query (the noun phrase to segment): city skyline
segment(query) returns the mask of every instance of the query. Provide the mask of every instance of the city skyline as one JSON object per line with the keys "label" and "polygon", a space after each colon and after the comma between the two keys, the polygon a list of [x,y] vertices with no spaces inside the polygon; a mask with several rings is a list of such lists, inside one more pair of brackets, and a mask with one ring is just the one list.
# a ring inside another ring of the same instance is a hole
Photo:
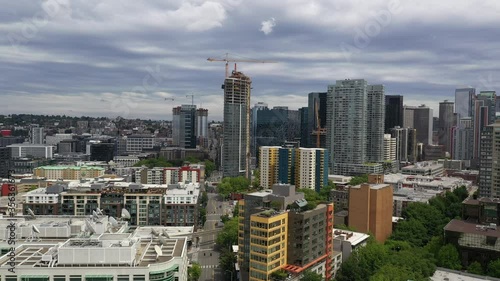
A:
{"label": "city skyline", "polygon": [[387,95],[404,95],[405,104],[415,106],[426,104],[437,114],[439,101],[453,100],[455,89],[471,85],[479,91],[496,90],[500,84],[496,77],[498,72],[495,62],[499,60],[497,21],[498,6],[493,0],[474,4],[463,1],[443,1],[427,10],[431,2],[407,3],[400,1],[371,1],[363,4],[322,1],[295,0],[288,5],[266,1],[218,0],[203,2],[178,1],[137,3],[129,1],[109,1],[105,2],[48,0],[34,5],[27,1],[5,3],[0,15],[0,28],[4,36],[0,37],[0,69],[2,73],[0,88],[5,107],[4,114],[21,113],[99,116],[172,120],[171,108],[180,104],[191,104],[190,94],[194,94],[194,104],[210,110],[209,120],[222,120],[223,93],[219,86],[224,82],[224,63],[205,61],[209,57],[221,57],[227,53],[255,59],[277,60],[276,64],[239,64],[237,68],[254,80],[250,105],[263,101],[271,106],[288,106],[293,110],[307,105],[308,92],[324,92],[329,84],[342,79],[365,79],[385,86]]}

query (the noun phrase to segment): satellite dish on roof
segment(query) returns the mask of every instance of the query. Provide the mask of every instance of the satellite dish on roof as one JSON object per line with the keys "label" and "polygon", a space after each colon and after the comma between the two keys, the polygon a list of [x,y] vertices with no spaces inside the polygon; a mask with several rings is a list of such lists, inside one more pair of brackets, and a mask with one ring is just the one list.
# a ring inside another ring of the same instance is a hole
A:
{"label": "satellite dish on roof", "polygon": [[130,219],[131,217],[130,213],[127,211],[129,210],[123,209],[121,211],[121,218],[124,219]]}
{"label": "satellite dish on roof", "polygon": [[32,225],[32,228],[33,232],[38,233],[39,235],[40,231],[35,225]]}
{"label": "satellite dish on roof", "polygon": [[167,242],[164,237],[160,236],[159,239],[161,245],[166,245],[167,243]]}
{"label": "satellite dish on roof", "polygon": [[151,234],[155,236],[159,236],[158,230],[157,232],[154,228],[151,228]]}
{"label": "satellite dish on roof", "polygon": [[164,236],[168,239],[170,239],[170,235],[169,234],[166,230],[167,229],[163,229],[162,233],[163,233]]}
{"label": "satellite dish on roof", "polygon": [[94,228],[89,220],[85,220],[86,226],[86,230],[92,234],[97,232],[95,230]]}
{"label": "satellite dish on roof", "polygon": [[117,226],[118,224],[117,220],[114,218],[110,216],[109,219],[108,219],[112,226]]}
{"label": "satellite dish on roof", "polygon": [[27,211],[32,218],[35,219],[36,217],[36,216],[33,211],[29,208],[28,207]]}
{"label": "satellite dish on roof", "polygon": [[103,214],[101,209],[97,208],[96,211],[97,215],[98,215],[102,216]]}
{"label": "satellite dish on roof", "polygon": [[158,256],[162,256],[163,254],[160,246],[156,245],[154,247],[155,251]]}

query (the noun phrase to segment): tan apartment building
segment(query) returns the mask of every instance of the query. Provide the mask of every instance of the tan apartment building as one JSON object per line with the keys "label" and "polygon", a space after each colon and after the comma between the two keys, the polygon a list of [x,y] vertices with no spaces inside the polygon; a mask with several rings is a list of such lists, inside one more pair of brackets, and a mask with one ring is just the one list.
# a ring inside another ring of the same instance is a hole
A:
{"label": "tan apartment building", "polygon": [[350,187],[349,190],[349,212],[348,225],[357,231],[366,233],[371,232],[377,241],[384,242],[392,233],[393,194],[392,186],[384,183],[384,175],[371,174],[368,183]]}

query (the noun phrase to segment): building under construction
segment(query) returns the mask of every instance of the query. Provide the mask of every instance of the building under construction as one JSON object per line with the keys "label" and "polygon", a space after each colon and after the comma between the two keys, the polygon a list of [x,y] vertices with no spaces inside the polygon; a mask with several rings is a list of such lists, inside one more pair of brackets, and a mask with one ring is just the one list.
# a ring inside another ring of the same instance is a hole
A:
{"label": "building under construction", "polygon": [[232,75],[226,78],[223,86],[224,94],[224,130],[222,156],[223,177],[232,177],[243,176],[250,177],[250,103],[251,80],[250,77],[246,76],[242,73],[235,70]]}

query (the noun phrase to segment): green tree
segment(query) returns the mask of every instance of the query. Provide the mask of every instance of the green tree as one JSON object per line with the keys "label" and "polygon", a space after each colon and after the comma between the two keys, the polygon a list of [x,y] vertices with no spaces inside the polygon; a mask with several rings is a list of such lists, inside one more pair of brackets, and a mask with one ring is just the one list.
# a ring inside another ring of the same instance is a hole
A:
{"label": "green tree", "polygon": [[283,270],[279,270],[272,272],[270,276],[270,280],[273,281],[284,281],[288,276],[287,272],[286,272]]}
{"label": "green tree", "polygon": [[458,251],[455,246],[451,244],[447,244],[440,249],[437,256],[437,262],[438,266],[456,270],[460,270],[462,268],[460,260]]}
{"label": "green tree", "polygon": [[193,262],[191,266],[188,269],[188,280],[191,281],[198,281],[201,275],[201,268],[199,264],[195,262]]}
{"label": "green tree", "polygon": [[216,241],[217,245],[223,249],[231,249],[232,245],[233,245],[237,242],[238,230],[238,219],[239,218],[235,217],[225,223],[223,228],[221,232],[217,235]]}
{"label": "green tree", "polygon": [[205,177],[207,177],[208,178],[216,168],[215,163],[211,161],[207,159],[207,160],[204,161],[205,169]]}
{"label": "green tree", "polygon": [[483,269],[481,265],[478,261],[474,261],[476,262],[471,263],[467,269],[468,272],[473,274],[484,275],[484,273]]}
{"label": "green tree", "polygon": [[387,264],[383,266],[374,274],[374,275],[370,277],[369,281],[380,281],[401,280],[415,280],[416,278],[414,273],[409,270],[411,269],[398,267],[392,264]]}
{"label": "green tree", "polygon": [[255,189],[259,189],[260,187],[260,171],[259,169],[255,169],[253,174],[254,178],[252,181],[252,188]]}
{"label": "green tree", "polygon": [[427,230],[423,224],[419,220],[412,219],[405,221],[400,221],[397,225],[390,239],[401,241],[407,241],[412,245],[418,247],[422,247],[427,244],[428,240]]}
{"label": "green tree", "polygon": [[172,167],[172,163],[168,162],[165,158],[161,157],[157,157],[159,158],[155,158],[145,159],[140,161],[133,166],[139,167],[144,166],[145,166],[149,168],[160,167]]}
{"label": "green tree", "polygon": [[[226,249],[222,249],[219,258],[219,263],[221,270],[222,273],[223,271],[224,280],[231,280],[231,276],[235,280],[236,273],[235,271],[235,267],[234,265],[237,261],[236,255],[231,251],[233,250]],[[230,272],[232,272],[232,276],[231,273]]]}
{"label": "green tree", "polygon": [[442,236],[434,236],[428,243],[424,248],[425,250],[435,258],[437,259],[437,258],[439,251],[444,244],[444,242]]}
{"label": "green tree", "polygon": [[233,192],[243,192],[248,191],[248,190],[250,186],[250,181],[246,178],[241,176],[239,177],[230,177],[224,178],[220,184],[218,184],[217,189],[219,194],[224,198],[228,197],[229,194]]}
{"label": "green tree", "polygon": [[442,233],[444,226],[448,221],[442,213],[435,207],[425,203],[416,202],[408,205],[408,206],[403,212],[401,216],[407,220],[414,219],[420,221],[424,225],[427,230],[428,234],[427,240],[430,240],[431,237]]}
{"label": "green tree", "polygon": [[200,199],[200,204],[201,204],[205,207],[208,202],[208,197],[207,192],[204,191],[204,193],[203,191]]}
{"label": "green tree", "polygon": [[500,259],[496,259],[498,260],[494,260],[489,263],[487,269],[487,275],[490,276],[498,278],[500,278]]}
{"label": "green tree", "polygon": [[356,176],[351,179],[348,184],[351,185],[358,185],[363,183],[367,183],[368,181],[368,175],[364,175],[360,176]]}
{"label": "green tree", "polygon": [[200,224],[203,226],[205,224],[206,220],[206,209],[202,207],[200,207],[199,210],[199,214]]}
{"label": "green tree", "polygon": [[316,273],[308,270],[304,272],[302,278],[301,276],[300,281],[322,281],[323,279],[322,275]]}

